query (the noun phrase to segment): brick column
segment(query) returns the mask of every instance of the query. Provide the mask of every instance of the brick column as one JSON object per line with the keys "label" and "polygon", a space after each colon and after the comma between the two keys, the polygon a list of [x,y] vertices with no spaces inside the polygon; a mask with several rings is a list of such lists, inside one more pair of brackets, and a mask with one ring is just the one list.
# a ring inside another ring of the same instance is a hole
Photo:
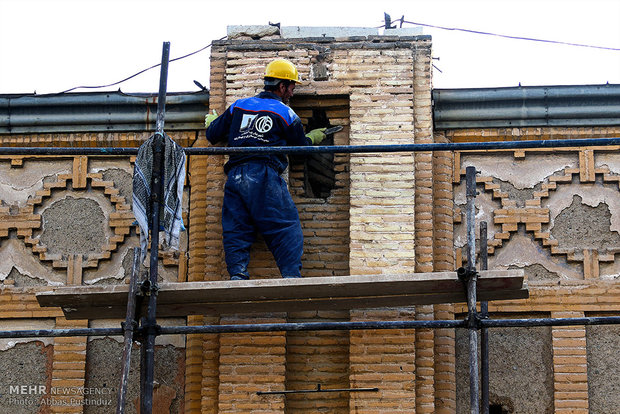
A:
{"label": "brick column", "polygon": [[[61,389],[64,387],[84,387],[85,383],[86,350],[87,344],[87,337],[83,336],[77,337],[69,337],[55,338],[54,341],[52,371],[51,388],[56,389]],[[57,401],[66,401],[67,405],[53,404],[50,408],[52,413],[83,413],[83,406],[75,401],[82,400],[86,396],[79,394],[56,394],[52,397]],[[88,328],[88,320],[69,321],[62,317],[57,317],[55,329]]]}
{"label": "brick column", "polygon": [[[377,387],[381,390],[377,393],[350,393],[350,413],[361,414],[394,413],[409,413],[416,412],[416,397],[414,381],[415,375],[415,353],[414,332],[410,330],[398,330],[358,330],[350,331],[350,387],[355,388],[368,388]],[[402,309],[388,309],[380,311],[374,310],[365,311],[361,310],[351,311],[351,321],[414,319],[415,314],[412,310]]]}
{"label": "brick column", "polygon": [[[188,281],[217,280],[221,278],[223,266],[223,255],[221,239],[221,208],[223,185],[225,178],[223,171],[224,156],[190,156],[188,162],[190,192],[189,215],[189,244]],[[187,413],[201,412],[206,413],[217,413],[218,395],[218,373],[217,368],[219,361],[219,335],[188,335],[186,346],[186,370],[185,409]],[[210,103],[209,110],[216,109],[220,115],[225,108],[225,69],[226,55],[225,48],[213,46],[211,57]],[[187,325],[197,325],[206,323],[217,324],[220,318],[204,318],[200,316],[189,316]],[[202,129],[194,146],[209,146]]]}
{"label": "brick column", "polygon": [[[196,345],[201,347],[202,357],[202,364],[200,372],[201,377],[201,413],[217,413],[217,409],[219,401],[219,382],[220,334],[209,334],[207,335],[201,335],[200,343]],[[204,316],[202,319],[202,324],[208,324],[215,325],[219,323],[220,318]]]}
{"label": "brick column", "polygon": [[[218,413],[243,413],[280,414],[284,413],[284,395],[272,395],[260,396],[255,393],[259,391],[281,391],[285,390],[286,364],[286,338],[284,333],[268,333],[242,333],[220,334],[219,363],[219,398]],[[222,320],[224,324],[245,323],[281,323],[286,322],[285,318],[278,319],[274,315],[262,316],[258,315],[251,319],[228,317]]]}
{"label": "brick column", "polygon": [[[201,411],[202,367],[202,344],[204,335],[186,335],[186,342],[185,377],[185,400],[184,405],[186,413],[196,413]],[[191,315],[187,317],[187,326],[203,324],[203,318],[199,315]]]}
{"label": "brick column", "polygon": [[[413,153],[387,154],[350,155],[350,274],[414,273],[416,269],[415,256],[415,170]],[[387,52],[379,49],[380,45],[369,43],[362,49],[349,50],[347,71],[333,76],[353,88],[350,97],[350,145],[411,143],[413,139],[414,113],[411,102],[413,94],[413,54],[411,49],[400,49]],[[351,331],[350,336],[350,382],[352,387],[380,387],[379,395],[368,393],[350,393],[350,413],[415,412],[415,330],[391,330],[386,331]],[[416,318],[411,309],[390,309],[386,310],[351,311],[351,320],[391,320]],[[391,70],[387,76],[386,67]]]}
{"label": "brick column", "polygon": [[[415,196],[415,272],[433,272],[433,235],[434,231],[433,218],[433,193],[432,188],[433,176],[432,153],[415,153],[415,175],[416,179]],[[415,334],[415,340],[416,350],[415,355],[416,413],[431,413],[435,412],[434,405],[434,339],[435,333],[433,329],[416,329]],[[434,320],[433,305],[417,305],[416,310],[416,320]],[[416,134],[416,143],[433,141],[427,137],[421,138],[419,142]]]}
{"label": "brick column", "polygon": [[[585,326],[554,326],[552,330],[553,352],[554,386],[554,401],[555,413],[587,414],[589,412],[588,395],[587,367],[586,331]],[[585,317],[583,312],[572,312],[552,312],[551,317],[556,318]]]}
{"label": "brick column", "polygon": [[[429,152],[417,152],[415,156],[415,272],[434,272],[434,233],[433,210],[434,199],[433,188],[434,173],[433,162],[433,154]],[[413,89],[414,123],[415,143],[430,143],[434,142],[432,127],[431,85],[431,64],[430,47],[417,48],[417,43],[414,49]],[[435,412],[434,399],[434,358],[434,341],[435,333],[433,329],[417,329],[416,334],[416,413],[431,413]],[[434,320],[434,305],[416,306],[416,320]]]}
{"label": "brick column", "polygon": [[[453,233],[453,201],[452,178],[453,158],[450,152],[435,152],[433,156],[434,170],[434,209],[433,213],[434,225],[434,271],[454,271],[455,267],[454,258]],[[435,329],[435,375],[434,379],[435,393],[435,412],[444,414],[456,412],[455,335],[454,329]],[[454,304],[439,304],[434,307],[434,319],[439,320],[454,319]],[[436,141],[445,141],[441,138]]]}

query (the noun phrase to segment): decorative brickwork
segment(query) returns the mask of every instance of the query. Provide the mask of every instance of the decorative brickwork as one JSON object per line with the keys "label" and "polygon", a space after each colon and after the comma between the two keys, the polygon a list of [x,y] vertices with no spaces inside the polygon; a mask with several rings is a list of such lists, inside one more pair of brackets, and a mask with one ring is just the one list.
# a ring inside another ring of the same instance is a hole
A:
{"label": "decorative brickwork", "polygon": [[[464,201],[462,180],[466,166],[473,165],[478,171],[477,219],[489,222],[489,268],[525,268],[531,297],[527,300],[490,302],[490,312],[518,318],[529,313],[549,314],[554,318],[581,317],[592,312],[610,312],[615,315],[620,309],[620,291],[617,286],[619,241],[618,206],[620,199],[620,170],[616,147],[561,148],[549,150],[534,150],[475,152],[458,152],[454,154],[455,205],[462,206]],[[552,327],[553,371],[553,396],[554,412],[584,413],[589,411],[588,356],[603,351],[588,348],[586,341],[586,328],[582,326]],[[496,141],[512,139],[543,139],[592,138],[618,136],[620,129],[616,127],[603,128],[516,128],[508,130],[465,130],[448,132],[447,136],[457,141]],[[462,208],[455,208],[455,245],[457,252],[457,266],[466,260],[461,256],[464,248]],[[616,395],[597,400],[603,406],[620,404]],[[466,305],[458,304],[455,311],[466,312]],[[513,401],[515,412],[519,411],[520,401]]]}
{"label": "decorative brickwork", "polygon": [[[588,391],[586,341],[585,326],[557,326],[552,328],[554,379],[554,400],[556,413],[588,413]],[[550,315],[555,318],[569,318],[584,317],[583,312],[554,312]]]}
{"label": "decorative brickwork", "polygon": [[[36,299],[36,293],[55,285],[76,285],[100,283],[124,283],[131,267],[130,252],[138,243],[131,205],[131,182],[134,157],[107,156],[43,156],[22,155],[0,157],[1,179],[0,204],[0,276],[3,282],[0,294],[0,311],[2,322],[10,325],[20,320],[24,328],[52,320],[56,323],[48,328],[65,329],[89,327],[89,321],[67,321],[59,308],[41,308]],[[82,337],[53,338],[48,369],[48,381],[31,386],[45,387],[46,392],[40,406],[42,412],[67,412],[82,413],[89,405],[95,410],[115,410],[106,404],[116,404],[116,396],[109,393],[119,385],[110,383],[105,386],[105,403],[83,392],[87,376],[86,369],[87,337]],[[128,133],[23,135],[0,136],[3,145],[26,146],[99,146],[134,147],[140,145],[150,133]],[[177,281],[180,273],[184,275],[178,254],[161,252],[161,274],[164,279]],[[181,145],[188,145],[194,132],[182,132],[172,135]],[[180,370],[184,366],[175,361]],[[52,241],[49,245],[41,240]],[[97,217],[88,215],[95,212]],[[94,220],[100,216],[101,222]]]}
{"label": "decorative brickwork", "polygon": [[[616,315],[620,309],[620,259],[620,160],[617,147],[537,150],[337,154],[322,161],[293,155],[285,177],[300,214],[304,236],[303,277],[452,271],[464,263],[464,169],[472,164],[478,171],[477,219],[489,222],[489,268],[494,269],[524,268],[530,291],[529,299],[490,302],[491,317]],[[323,411],[338,414],[417,413],[454,413],[463,411],[462,373],[457,376],[457,336],[452,329],[395,330],[243,333],[187,335],[178,360],[170,361],[177,387],[161,384],[155,400],[170,403],[176,398],[175,410],[190,413],[314,413]],[[234,101],[260,92],[265,64],[278,56],[292,60],[304,80],[290,104],[306,127],[343,125],[333,137],[334,145],[355,145],[555,139],[619,136],[620,128],[500,128],[433,131],[430,38],[378,36],[347,38],[284,39],[272,38],[216,41],[211,51],[209,109],[221,113]],[[40,308],[34,294],[50,285],[125,283],[130,266],[127,252],[138,244],[130,206],[132,157],[63,156],[0,156],[0,317],[7,327],[25,320],[33,326],[65,328],[88,327],[88,321],[66,321],[59,309]],[[591,380],[604,381],[604,375],[589,369],[589,358],[604,366],[609,354],[596,355],[595,344],[616,339],[590,331],[581,326],[542,329],[514,336],[551,352],[527,362],[540,367],[541,404],[557,412],[585,413],[598,407],[619,407],[617,394],[593,390]],[[190,156],[188,162],[187,252],[162,254],[162,279],[178,281],[222,280],[227,278],[222,248],[221,215],[225,179],[223,156]],[[466,312],[464,303],[346,311],[188,316],[186,325],[293,322],[451,319]],[[50,339],[46,387],[84,387],[86,379],[86,337]],[[19,135],[0,136],[4,146],[139,146],[150,133],[124,133]],[[84,237],[89,247],[61,238],[66,218],[51,207],[60,199],[101,219],[100,231]],[[250,272],[253,278],[281,277],[263,241],[253,246]],[[378,388],[378,392],[349,392],[258,395],[260,391],[311,390],[320,385],[323,389]],[[176,133],[173,138],[183,146],[208,146],[202,130]],[[497,394],[494,401],[519,412],[524,394],[514,393],[514,401]],[[79,403],[69,407],[49,407],[50,412],[87,412]],[[517,371],[510,384],[530,380]],[[519,346],[502,335],[503,345]],[[511,372],[512,367],[502,366],[496,372]],[[320,172],[310,180],[309,171]]]}
{"label": "decorative brickwork", "polygon": [[[51,385],[52,389],[66,389],[71,387],[82,388],[85,386],[85,375],[86,357],[87,337],[70,337],[66,338],[55,338],[54,344]],[[79,393],[69,393],[71,392],[53,396],[55,400],[59,400],[59,404],[52,404],[50,408],[52,413],[83,413],[83,405],[78,402],[89,396]],[[88,321],[68,321],[62,317],[56,319],[56,329],[83,328],[88,328]]]}

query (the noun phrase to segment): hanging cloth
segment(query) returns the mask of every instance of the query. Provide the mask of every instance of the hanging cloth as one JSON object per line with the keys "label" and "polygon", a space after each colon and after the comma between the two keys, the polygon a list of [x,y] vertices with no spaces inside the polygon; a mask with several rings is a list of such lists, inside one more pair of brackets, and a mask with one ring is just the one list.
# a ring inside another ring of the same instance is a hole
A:
{"label": "hanging cloth", "polygon": [[[182,220],[182,200],[185,175],[185,161],[186,157],[182,147],[175,143],[168,135],[164,134],[164,167],[162,180],[164,187],[163,199],[160,205],[161,209],[160,218],[160,229],[163,233],[162,245],[166,249],[178,250],[180,230],[185,230]],[[135,162],[133,180],[132,208],[140,229],[141,261],[146,257],[149,230],[151,223],[151,184],[153,161],[153,142],[156,136],[153,135],[139,147],[138,153]]]}

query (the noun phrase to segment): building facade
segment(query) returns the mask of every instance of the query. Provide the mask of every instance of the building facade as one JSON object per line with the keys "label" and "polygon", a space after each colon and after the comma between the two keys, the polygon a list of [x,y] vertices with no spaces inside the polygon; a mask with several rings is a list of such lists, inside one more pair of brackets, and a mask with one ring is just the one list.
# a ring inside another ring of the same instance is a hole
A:
{"label": "building facade", "polygon": [[[530,291],[529,300],[490,302],[491,318],[559,317],[617,315],[620,308],[619,210],[620,164],[617,147],[572,147],[546,149],[335,154],[331,156],[292,156],[286,178],[300,213],[304,235],[303,277],[417,273],[454,270],[464,263],[464,170],[474,165],[478,172],[477,219],[489,222],[489,269],[524,269]],[[620,95],[616,85],[585,88],[567,87],[574,95],[555,96],[558,88],[510,88],[494,90],[432,91],[431,37],[395,31],[388,35],[308,36],[292,30],[251,31],[243,28],[211,46],[210,92],[167,98],[166,132],[184,147],[208,146],[201,123],[205,113],[215,108],[220,114],[235,100],[261,91],[264,66],[275,57],[287,58],[297,66],[304,81],[290,104],[308,128],[343,125],[333,138],[334,145],[354,145],[571,139],[620,136],[620,127],[607,112]],[[157,338],[155,412],[220,413],[468,413],[467,334],[449,329],[419,329],[186,335]],[[67,321],[59,309],[39,307],[34,294],[50,286],[128,283],[133,248],[139,245],[131,211],[132,157],[90,156],[34,156],[25,154],[0,157],[0,228],[1,330],[119,326],[116,320]],[[613,413],[620,406],[617,353],[620,349],[619,330],[614,326],[499,328],[490,331],[491,412],[522,413],[569,412]],[[108,337],[3,339],[0,361],[7,375],[0,383],[0,405],[16,412],[61,412],[110,413],[116,402],[122,352],[121,338]],[[152,134],[153,97],[112,94],[71,94],[60,98],[6,96],[0,134],[3,146],[94,146],[137,147]],[[180,253],[163,253],[160,272],[163,281],[225,280],[220,221],[224,182],[223,155],[191,156],[188,160],[184,216],[187,232],[183,235]],[[450,303],[401,308],[224,315],[193,315],[179,319],[159,320],[159,324],[182,325],[329,321],[462,319],[466,305]],[[250,273],[257,278],[279,277],[278,270],[262,240],[253,247]],[[379,388],[378,392],[327,392],[260,395],[256,392],[316,389],[318,383],[322,389]],[[134,358],[128,412],[136,412],[138,399],[138,361]],[[92,395],[71,395],[71,386],[92,391]]]}

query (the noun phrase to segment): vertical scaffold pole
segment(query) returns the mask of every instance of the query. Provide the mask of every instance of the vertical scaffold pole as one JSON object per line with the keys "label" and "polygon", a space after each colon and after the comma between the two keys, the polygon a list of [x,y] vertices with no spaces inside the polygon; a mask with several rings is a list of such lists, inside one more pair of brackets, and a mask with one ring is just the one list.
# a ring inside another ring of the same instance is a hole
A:
{"label": "vertical scaffold pole", "polygon": [[476,176],[475,167],[470,166],[466,168],[467,228],[468,255],[467,274],[468,272],[467,285],[468,319],[469,347],[470,398],[471,414],[479,414],[479,378],[478,371],[479,367],[478,360],[478,336],[476,320],[476,306],[477,296],[476,287],[477,281],[476,268],[475,219]]}
{"label": "vertical scaffold pole", "polygon": [[130,372],[131,354],[136,324],[137,307],[139,306],[137,295],[139,288],[139,280],[141,252],[139,248],[135,248],[134,253],[133,264],[130,279],[130,286],[128,296],[126,319],[124,323],[124,345],[121,374],[121,379],[118,394],[116,414],[125,414],[126,401],[128,382]]}
{"label": "vertical scaffold pole", "polygon": [[[482,414],[489,414],[489,344],[488,329],[483,327],[481,330],[481,386],[481,395]],[[482,221],[480,224],[480,270],[488,270],[488,230],[486,221]],[[481,301],[481,318],[484,319],[488,318],[488,301]]]}
{"label": "vertical scaffold pole", "polygon": [[158,267],[159,239],[160,215],[160,206],[163,201],[163,195],[164,151],[165,147],[164,136],[164,120],[168,70],[170,43],[164,41],[163,46],[159,90],[155,138],[153,142],[153,167],[151,191],[152,197],[151,201],[152,223],[150,230],[151,237],[150,250],[150,257],[149,280],[147,292],[148,299],[147,317],[143,319],[144,337],[142,345],[141,372],[141,414],[151,414],[153,406],[154,371],[154,361],[155,339],[157,335],[157,328],[156,319]]}

